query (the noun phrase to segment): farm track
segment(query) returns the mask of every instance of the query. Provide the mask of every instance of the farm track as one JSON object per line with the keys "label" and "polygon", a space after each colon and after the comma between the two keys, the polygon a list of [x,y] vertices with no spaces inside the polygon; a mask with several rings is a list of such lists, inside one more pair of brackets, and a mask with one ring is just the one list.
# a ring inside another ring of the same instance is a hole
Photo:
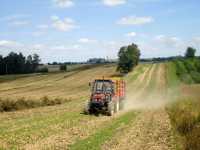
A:
{"label": "farm track", "polygon": [[[119,113],[112,117],[102,116],[98,117],[94,116],[89,116],[81,114],[84,103],[81,99],[61,105],[57,106],[46,107],[14,112],[0,114],[0,122],[1,120],[0,129],[0,143],[2,147],[20,149],[68,149],[70,144],[76,144],[76,141],[85,139],[91,136],[101,129],[112,123],[113,119],[121,117],[126,111]],[[126,127],[121,130],[118,130],[102,147],[102,149],[168,149],[173,148],[173,138],[170,132],[171,128],[167,114],[163,108],[151,108],[147,110],[144,110],[145,106],[141,108],[139,104],[139,107],[133,108],[140,112],[136,118]],[[9,82],[7,86],[0,85],[0,90],[11,88],[4,95],[0,93],[0,96],[10,95],[18,97],[19,96],[30,96],[35,98],[35,93],[39,98],[43,95],[65,97],[70,95],[73,96],[73,93],[77,91],[79,94],[73,97],[76,98],[81,96],[86,98],[89,91],[83,85],[87,84],[91,79],[92,76],[86,76],[92,73],[94,78],[97,75],[111,75],[114,71],[114,67],[105,67],[104,69],[99,68],[82,71],[81,73],[71,76],[65,78],[66,74],[57,75],[53,76],[53,80],[49,77],[42,79],[34,84],[33,80],[29,82],[30,79],[26,78],[23,85],[23,88],[15,89],[23,83],[23,78],[16,82]],[[165,90],[165,69],[164,65],[157,64],[143,66],[142,71],[139,71],[138,76],[130,83],[128,83],[128,100],[133,102],[132,104],[139,100],[152,101],[147,94],[151,80],[155,80],[155,86],[153,86],[153,90],[162,89],[161,92]],[[84,90],[80,93],[80,88],[82,85]],[[72,86],[65,84],[73,82]],[[34,87],[29,88],[30,84]],[[153,97],[157,96],[154,92]],[[71,93],[66,91],[74,91]]]}
{"label": "farm track", "polygon": [[[137,119],[125,129],[117,133],[111,140],[106,142],[102,147],[102,149],[107,150],[133,150],[131,149],[138,150],[162,150],[175,149],[173,134],[171,132],[171,126],[170,121],[166,112],[165,113],[164,105],[163,101],[166,101],[166,93],[165,64],[157,64],[150,67],[142,76],[146,76],[145,77],[141,84],[144,86],[137,90],[139,90],[136,96],[132,96],[127,101],[133,101],[128,103],[128,105],[137,105],[132,107],[133,108],[141,112],[136,118]],[[149,85],[152,81],[156,83],[151,90],[152,92],[150,97],[148,93]],[[157,94],[157,89],[159,91]]]}
{"label": "farm track", "polygon": [[168,116],[164,110],[162,109],[158,109],[160,110],[147,110],[143,111],[140,115],[138,115],[136,119],[127,129],[123,130],[117,134],[116,135],[111,141],[105,143],[102,147],[102,149],[107,150],[133,150],[131,149],[138,150],[166,150],[173,149],[175,148],[173,144],[173,136],[171,133],[171,128]]}

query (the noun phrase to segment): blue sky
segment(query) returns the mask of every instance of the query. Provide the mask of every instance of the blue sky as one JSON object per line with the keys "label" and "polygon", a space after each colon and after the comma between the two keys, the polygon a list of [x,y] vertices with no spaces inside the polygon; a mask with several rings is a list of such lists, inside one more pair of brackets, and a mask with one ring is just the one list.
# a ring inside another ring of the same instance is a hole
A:
{"label": "blue sky", "polygon": [[83,61],[92,57],[117,58],[117,53],[120,47],[135,42],[139,47],[144,58],[152,57],[178,55],[183,54],[187,46],[192,46],[198,49],[196,54],[200,55],[200,12],[199,8],[200,4],[200,0],[0,0],[0,54],[6,56],[10,51],[21,52],[26,55],[34,53],[38,53],[41,57],[43,62],[64,61]]}

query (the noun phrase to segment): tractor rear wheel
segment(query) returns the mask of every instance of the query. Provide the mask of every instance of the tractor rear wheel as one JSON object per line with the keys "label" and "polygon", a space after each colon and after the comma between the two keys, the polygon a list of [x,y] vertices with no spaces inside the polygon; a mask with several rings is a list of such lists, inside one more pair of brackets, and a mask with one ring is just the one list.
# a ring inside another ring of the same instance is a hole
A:
{"label": "tractor rear wheel", "polygon": [[111,116],[114,114],[114,105],[112,101],[111,100],[108,104],[108,115]]}

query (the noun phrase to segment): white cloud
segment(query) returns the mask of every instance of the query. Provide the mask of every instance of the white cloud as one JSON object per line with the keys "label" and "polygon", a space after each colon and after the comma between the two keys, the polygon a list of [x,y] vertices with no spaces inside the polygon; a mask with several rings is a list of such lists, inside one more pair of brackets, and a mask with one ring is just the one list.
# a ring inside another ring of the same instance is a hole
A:
{"label": "white cloud", "polygon": [[131,32],[129,33],[128,33],[124,36],[131,37],[135,37],[137,34],[135,32]]}
{"label": "white cloud", "polygon": [[29,24],[30,24],[30,22],[25,20],[17,20],[12,22],[11,22],[8,24],[15,26],[25,26]]}
{"label": "white cloud", "polygon": [[50,46],[49,49],[54,50],[58,50],[62,51],[69,50],[70,51],[71,50],[75,50],[80,48],[81,46],[77,44],[73,45],[66,45],[68,46],[64,45],[60,45]]}
{"label": "white cloud", "polygon": [[7,16],[0,18],[0,21],[5,21],[8,25],[15,26],[25,26],[29,24],[30,24],[30,23],[29,19],[30,15],[22,14],[17,14],[13,15]]}
{"label": "white cloud", "polygon": [[98,41],[95,40],[86,38],[82,38],[78,40],[78,42],[83,43],[93,43]]}
{"label": "white cloud", "polygon": [[64,8],[68,8],[74,6],[74,2],[71,0],[53,0],[53,1],[57,7]]}
{"label": "white cloud", "polygon": [[172,37],[163,35],[159,35],[155,37],[155,41],[160,43],[161,44],[165,45],[163,46],[174,47],[179,46],[181,44],[181,40],[180,39],[176,37]]}
{"label": "white cloud", "polygon": [[103,4],[107,6],[115,6],[124,4],[128,1],[124,0],[103,0]]}
{"label": "white cloud", "polygon": [[0,47],[11,48],[13,48],[23,46],[21,43],[14,41],[5,40],[1,40],[0,43]]}
{"label": "white cloud", "polygon": [[30,15],[24,14],[14,14],[16,15],[11,15],[0,18],[0,21],[8,21],[8,22],[17,20],[26,19],[30,17]]}
{"label": "white cloud", "polygon": [[192,39],[192,43],[193,42],[197,44],[200,44],[200,37],[195,37]]}
{"label": "white cloud", "polygon": [[117,24],[124,25],[141,25],[153,22],[155,20],[153,18],[149,16],[141,17],[131,16],[127,16],[129,17],[124,17],[120,19],[117,23]]}
{"label": "white cloud", "polygon": [[197,49],[198,53],[199,56],[200,54],[200,37],[196,37],[192,38],[190,42],[187,46],[191,46]]}
{"label": "white cloud", "polygon": [[185,39],[186,40],[180,39],[181,38],[175,36],[161,35],[156,35],[158,36],[153,36],[147,37],[149,38],[144,41],[139,41],[138,43],[139,47],[141,50],[142,57],[148,58],[153,57],[165,57],[172,56],[183,55],[185,52],[185,50],[189,43],[189,41]]}
{"label": "white cloud", "polygon": [[52,47],[51,48],[51,49],[56,50],[66,50],[67,48],[63,45],[57,45]]}
{"label": "white cloud", "polygon": [[60,31],[64,31],[64,32],[73,30],[74,29],[77,27],[74,20],[70,18],[65,18],[62,20],[57,16],[53,16],[51,17],[52,21],[52,27]]}

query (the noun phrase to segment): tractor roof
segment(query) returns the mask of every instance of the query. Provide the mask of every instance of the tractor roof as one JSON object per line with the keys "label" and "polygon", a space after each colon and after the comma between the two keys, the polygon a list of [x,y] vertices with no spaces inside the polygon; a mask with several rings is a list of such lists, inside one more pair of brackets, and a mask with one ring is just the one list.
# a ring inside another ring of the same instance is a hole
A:
{"label": "tractor roof", "polygon": [[95,81],[100,81],[111,82],[122,81],[123,79],[119,77],[112,77],[110,78],[103,78],[95,79]]}

